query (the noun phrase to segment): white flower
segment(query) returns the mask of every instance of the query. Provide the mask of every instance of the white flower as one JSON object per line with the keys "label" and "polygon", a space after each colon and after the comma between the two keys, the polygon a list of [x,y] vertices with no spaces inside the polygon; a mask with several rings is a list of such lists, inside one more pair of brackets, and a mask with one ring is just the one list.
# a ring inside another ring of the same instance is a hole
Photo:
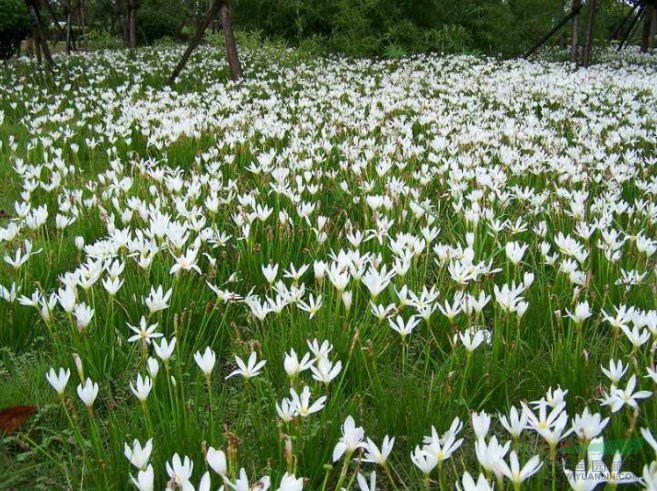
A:
{"label": "white flower", "polygon": [[225,453],[221,449],[217,450],[210,446],[208,449],[206,458],[209,466],[218,474],[224,476],[228,473],[227,466],[227,461]]}
{"label": "white flower", "polygon": [[158,360],[152,357],[149,357],[147,361],[147,369],[149,374],[152,379],[156,378],[159,371],[159,365]]}
{"label": "white flower", "polygon": [[182,461],[179,455],[175,453],[172,458],[171,462],[166,462],[166,469],[170,479],[178,486],[184,489],[189,489],[189,481],[192,475],[194,464],[186,455]]}
{"label": "white flower", "polygon": [[235,355],[235,360],[239,368],[230,373],[226,378],[226,380],[236,375],[240,375],[247,379],[257,376],[260,372],[262,368],[266,363],[266,360],[264,360],[257,362],[257,357],[256,352],[251,352],[248,361],[248,365],[244,363],[244,362],[239,356]]}
{"label": "white flower", "polygon": [[572,313],[566,308],[567,317],[571,318],[576,325],[582,324],[587,318],[591,317],[592,313],[587,300],[576,305],[574,313]]}
{"label": "white flower", "polygon": [[609,368],[601,367],[602,371],[605,375],[612,383],[614,387],[617,386],[620,380],[624,375],[627,372],[628,366],[623,364],[622,360],[615,361],[612,359],[609,363]]}
{"label": "white flower", "polygon": [[290,388],[290,397],[291,408],[296,416],[306,417],[324,408],[327,397],[326,396],[322,396],[315,401],[311,406],[310,401],[311,394],[308,386],[304,386],[300,396],[297,393],[293,388]]}
{"label": "white flower", "polygon": [[458,335],[463,345],[467,351],[471,353],[480,346],[485,339],[485,335],[483,330],[475,330],[473,334],[472,328],[467,330],[458,334]]}
{"label": "white flower", "polygon": [[75,306],[73,312],[76,319],[76,324],[79,332],[84,332],[90,323],[94,315],[94,310],[90,307],[85,304],[81,303]]}
{"label": "white flower", "polygon": [[343,424],[341,429],[342,433],[342,436],[334,448],[332,458],[334,463],[338,460],[345,454],[349,457],[355,450],[363,445],[362,440],[364,436],[364,431],[362,427],[356,427],[354,419],[350,416],[348,416]]}
{"label": "white flower", "polygon": [[313,379],[325,384],[328,384],[339,375],[343,364],[338,360],[335,365],[326,358],[322,358],[317,361],[317,366],[311,365],[310,369],[311,369]]}
{"label": "white flower", "polygon": [[613,390],[609,396],[600,405],[610,405],[613,413],[617,412],[626,405],[634,409],[638,409],[638,400],[652,396],[652,392],[648,391],[641,391],[635,392],[636,384],[636,375],[632,375],[627,384],[626,389],[620,389],[620,388]]}
{"label": "white flower", "polygon": [[423,474],[428,476],[437,465],[439,461],[435,455],[424,450],[418,446],[416,446],[414,452],[411,453],[411,460],[413,463]]}
{"label": "white flower", "polygon": [[504,415],[499,415],[499,421],[514,439],[518,439],[523,430],[527,427],[528,421],[528,417],[524,408],[518,413],[517,407],[511,407],[508,418]]}
{"label": "white flower", "polygon": [[139,373],[136,382],[136,386],[130,381],[130,388],[133,393],[142,403],[145,402],[152,388],[152,381],[150,377],[143,377]]}
{"label": "white flower", "polygon": [[577,413],[573,419],[572,426],[573,432],[577,435],[579,439],[585,442],[589,442],[598,436],[604,429],[609,422],[609,418],[602,419],[601,415],[598,413],[591,414],[588,409],[586,406],[581,416]]}
{"label": "white flower", "polygon": [[79,397],[82,401],[87,407],[92,407],[95,400],[98,394],[99,388],[98,384],[93,382],[88,377],[83,384],[79,384],[77,388],[77,392]]}
{"label": "white flower", "polygon": [[140,320],[139,327],[127,324],[130,329],[136,334],[128,338],[128,342],[132,342],[139,341],[144,345],[150,344],[152,339],[158,338],[164,335],[155,331],[159,325],[156,323],[148,326],[148,320],[142,316]]}
{"label": "white flower", "polygon": [[540,456],[536,455],[530,458],[521,470],[518,457],[515,451],[511,451],[509,458],[510,460],[510,466],[508,466],[504,460],[500,460],[499,463],[502,473],[515,484],[519,484],[521,483],[536,473],[540,469],[543,464],[540,459]]}
{"label": "white flower", "polygon": [[156,289],[151,287],[150,293],[148,297],[144,298],[144,303],[148,308],[150,313],[152,314],[165,309],[169,308],[169,301],[171,297],[173,290],[169,289],[166,293],[163,291],[163,287],[161,285]]}
{"label": "white flower", "polygon": [[152,343],[157,356],[166,364],[172,356],[176,343],[176,339],[174,336],[168,343],[165,338],[161,338],[159,346],[156,342]]}
{"label": "white flower", "polygon": [[285,354],[284,363],[284,368],[289,378],[296,378],[301,372],[306,370],[312,366],[312,362],[310,359],[310,354],[306,353],[300,361],[294,349],[291,349],[289,354],[287,353]]}
{"label": "white flower", "polygon": [[154,471],[152,465],[149,463],[145,470],[139,470],[136,480],[133,476],[130,476],[132,483],[136,486],[139,491],[154,491]]}
{"label": "white flower", "polygon": [[279,268],[278,264],[273,265],[261,266],[262,272],[266,280],[269,285],[273,285],[276,279],[278,272],[278,268]]}
{"label": "white flower", "polygon": [[517,265],[523,258],[524,254],[529,245],[516,242],[508,242],[505,247],[505,251],[508,258],[512,264]]}
{"label": "white flower", "polygon": [[70,377],[70,369],[65,369],[60,367],[57,374],[52,367],[46,375],[47,380],[56,391],[59,396],[63,396],[66,386]]}
{"label": "white flower", "polygon": [[405,323],[401,316],[397,315],[394,320],[388,318],[388,321],[390,328],[399,333],[403,340],[419,325],[420,319],[412,315]]}
{"label": "white flower", "polygon": [[360,472],[357,476],[357,481],[360,491],[376,491],[376,472],[372,471],[370,475],[370,479],[369,484],[365,478]]}
{"label": "white flower", "polygon": [[504,445],[499,445],[496,436],[492,436],[487,444],[484,440],[479,440],[475,442],[475,452],[479,463],[484,470],[495,473],[496,476],[501,477],[502,475],[500,463],[510,448],[511,442],[507,441]]}
{"label": "white flower", "polygon": [[657,461],[652,461],[649,465],[645,465],[644,467],[642,476],[647,490],[652,491],[657,490]]}
{"label": "white flower", "polygon": [[172,266],[170,270],[170,274],[178,274],[183,270],[187,271],[192,270],[196,271],[198,274],[202,274],[201,269],[196,265],[197,260],[198,250],[191,248],[187,250],[185,254],[182,254],[176,257],[176,263]]}
{"label": "white flower", "polygon": [[467,471],[462,475],[461,483],[457,482],[456,487],[458,491],[493,491],[493,486],[490,484],[488,482],[483,474],[479,474],[477,481],[475,482],[471,475]]}
{"label": "white flower", "polygon": [[297,305],[299,309],[307,312],[310,314],[309,317],[311,320],[317,313],[322,305],[322,299],[321,295],[316,298],[310,293],[309,298],[307,303],[302,301],[300,301]]}
{"label": "white flower", "polygon": [[291,400],[284,398],[281,402],[281,404],[275,403],[276,411],[279,417],[283,422],[288,423],[297,415],[297,408],[293,404]]}
{"label": "white flower", "polygon": [[112,279],[110,278],[106,278],[101,281],[103,286],[110,296],[115,296],[124,283],[124,281],[117,278]]}
{"label": "white flower", "polygon": [[76,289],[68,285],[63,289],[59,288],[57,296],[59,302],[64,311],[68,313],[72,313],[75,307],[77,298],[77,294]]}
{"label": "white flower", "polygon": [[303,491],[303,478],[297,478],[293,475],[286,472],[283,476],[279,487],[277,491]]}
{"label": "white flower", "polygon": [[313,362],[318,360],[322,358],[326,358],[331,351],[332,351],[333,347],[327,340],[323,341],[320,346],[318,339],[311,340],[313,341],[308,340],[307,343],[308,347],[315,357],[313,360]]}
{"label": "white flower", "polygon": [[363,462],[368,462],[377,464],[385,467],[388,458],[393,448],[395,441],[394,437],[391,438],[385,434],[380,451],[372,439],[367,438],[365,445],[364,443],[365,454],[363,458]]}
{"label": "white flower", "polygon": [[148,464],[153,448],[153,442],[150,438],[143,447],[137,439],[134,439],[132,446],[124,443],[124,455],[129,460],[132,465],[141,470],[144,470]]}
{"label": "white flower", "polygon": [[435,456],[437,462],[442,462],[450,458],[453,453],[460,447],[463,442],[463,439],[456,439],[456,432],[452,431],[449,431],[441,438],[434,427],[432,427],[432,435],[425,437],[424,442],[423,450]]}
{"label": "white flower", "polygon": [[194,359],[198,366],[205,375],[206,377],[210,376],[214,367],[216,360],[216,356],[214,351],[207,346],[203,354],[198,350],[194,355]]}
{"label": "white flower", "polygon": [[265,491],[269,489],[270,485],[270,478],[267,476],[263,476],[252,488],[249,484],[248,477],[244,468],[240,469],[239,477],[234,484],[229,481],[225,480],[225,482],[229,487],[235,491]]}
{"label": "white flower", "polygon": [[471,417],[473,429],[478,440],[483,440],[488,433],[490,427],[491,419],[489,415],[484,411],[479,413],[473,412]]}
{"label": "white flower", "polygon": [[[210,474],[207,470],[203,475],[200,482],[199,481],[198,491],[211,491],[211,481]],[[191,491],[192,488],[188,486],[188,487]]]}

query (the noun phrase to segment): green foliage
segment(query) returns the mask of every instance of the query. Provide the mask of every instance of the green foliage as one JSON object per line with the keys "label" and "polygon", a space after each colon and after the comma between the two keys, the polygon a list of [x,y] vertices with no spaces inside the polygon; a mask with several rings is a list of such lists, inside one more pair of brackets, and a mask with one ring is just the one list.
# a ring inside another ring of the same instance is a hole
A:
{"label": "green foliage", "polygon": [[86,37],[88,45],[93,49],[116,49],[121,48],[124,44],[123,40],[119,37],[113,36],[105,30],[94,29],[87,32]]}
{"label": "green foliage", "polygon": [[[394,57],[406,53],[480,53],[510,57],[523,53],[567,14],[570,8],[571,0],[471,0],[463,2],[447,0],[279,0],[274,3],[264,0],[231,0],[236,31],[256,32],[262,40],[285,40],[288,46],[303,47],[324,52],[328,50],[353,56],[379,56]],[[179,40],[191,36],[211,5],[211,0],[139,0],[137,18],[138,43],[151,44],[160,39]],[[127,2],[112,0],[92,0],[85,5],[88,24],[94,29],[103,30],[118,38],[124,36],[128,15]],[[599,0],[595,26],[595,37],[599,41],[607,40],[631,8],[620,0]],[[549,46],[566,47],[570,40],[570,23],[550,39]],[[581,14],[582,30],[586,19],[588,1]]]}
{"label": "green foliage", "polygon": [[9,59],[17,50],[21,41],[29,34],[30,24],[29,14],[26,7],[22,0],[0,0],[0,30],[0,59],[5,60]]}
{"label": "green foliage", "polygon": [[149,6],[138,10],[137,17],[137,31],[139,42],[143,44],[149,44],[166,37],[173,38],[177,36],[180,30],[181,25],[179,19],[167,12]]}
{"label": "green foliage", "polygon": [[[571,2],[556,2],[552,0],[481,0],[465,2],[455,2],[451,0],[328,0],[320,2],[308,0],[280,0],[273,9],[267,0],[241,0],[232,4],[237,27],[258,30],[266,37],[282,37],[296,43],[313,36],[326,40],[325,46],[348,55],[373,55],[398,56],[403,52],[414,53],[442,52],[446,53],[479,52],[496,55],[515,56],[526,50],[563,17],[567,14]],[[603,39],[608,37],[627,11],[629,7],[614,0],[601,1],[596,17],[596,38]],[[566,27],[550,41],[558,46],[568,44],[570,30]]]}

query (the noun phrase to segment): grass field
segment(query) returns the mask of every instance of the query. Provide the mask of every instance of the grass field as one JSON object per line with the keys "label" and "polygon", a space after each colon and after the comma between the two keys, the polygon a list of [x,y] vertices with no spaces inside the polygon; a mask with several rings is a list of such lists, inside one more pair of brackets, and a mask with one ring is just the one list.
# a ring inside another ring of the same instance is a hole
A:
{"label": "grass field", "polygon": [[[0,70],[0,385],[0,422],[10,430],[0,434],[0,487],[15,489],[170,489],[297,490],[538,489],[612,489],[618,482],[657,490],[655,368],[657,341],[657,60],[650,55],[599,53],[600,62],[587,71],[551,61],[505,61],[473,57],[418,56],[395,60],[312,59],[300,52],[270,48],[242,52],[246,80],[238,85],[227,81],[227,67],[218,50],[202,48],[173,88],[164,84],[182,50],[158,48],[58,57],[59,68],[53,75],[24,60]],[[18,406],[34,406],[37,411],[22,423]]]}

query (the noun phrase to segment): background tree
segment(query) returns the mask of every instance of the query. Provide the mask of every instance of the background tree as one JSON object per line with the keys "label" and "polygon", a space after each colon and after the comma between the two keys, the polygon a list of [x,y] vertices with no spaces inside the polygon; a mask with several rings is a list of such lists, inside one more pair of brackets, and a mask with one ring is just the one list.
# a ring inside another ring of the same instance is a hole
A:
{"label": "background tree", "polygon": [[30,20],[28,10],[22,0],[0,0],[0,30],[0,59],[7,60],[13,56],[18,51],[21,41],[26,38],[30,31]]}
{"label": "background tree", "polygon": [[[278,0],[274,9],[269,0],[235,0],[231,3],[236,30],[252,32],[263,38],[275,38],[291,44],[302,44],[322,50],[327,49],[355,56],[435,52],[440,53],[481,53],[511,57],[523,53],[570,12],[574,4],[582,6],[580,18],[583,26],[588,14],[589,0],[471,0],[458,2],[448,0]],[[59,21],[66,22],[65,7],[70,2],[77,31],[91,30],[91,38],[102,41],[123,39],[126,46],[150,44],[164,38],[188,41],[202,23],[211,5],[209,0],[49,0],[58,13]],[[598,0],[593,36],[595,40],[622,39],[627,29],[616,29],[633,7],[627,0]],[[577,53],[586,36],[576,28],[577,24],[569,21],[548,43],[564,48],[570,45],[573,53]],[[215,32],[220,23],[218,18],[208,26]],[[646,31],[655,30],[652,23]]]}
{"label": "background tree", "polygon": [[47,36],[47,30],[41,16],[41,5],[39,0],[25,0],[32,28],[32,34],[37,50],[37,54],[40,63],[41,59],[41,51],[49,68],[53,68],[55,64],[51,54]]}

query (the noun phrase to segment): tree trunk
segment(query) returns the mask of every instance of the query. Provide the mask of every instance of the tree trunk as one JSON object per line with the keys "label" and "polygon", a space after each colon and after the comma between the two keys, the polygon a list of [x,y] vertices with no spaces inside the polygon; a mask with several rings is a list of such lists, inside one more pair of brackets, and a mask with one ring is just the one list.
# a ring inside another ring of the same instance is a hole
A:
{"label": "tree trunk", "polygon": [[591,54],[593,42],[593,34],[594,22],[596,6],[596,0],[589,0],[589,6],[587,22],[587,26],[585,44],[583,58],[583,66],[587,68],[590,64]]}
{"label": "tree trunk", "polygon": [[225,43],[227,57],[231,78],[234,82],[240,80],[243,76],[239,59],[233,31],[231,10],[229,4],[226,2],[221,2],[220,17]]}
{"label": "tree trunk", "polygon": [[137,42],[136,20],[137,6],[137,0],[129,0],[129,47],[132,49],[136,48]]}
{"label": "tree trunk", "polygon": [[66,54],[70,56],[71,48],[72,38],[71,34],[72,26],[71,27],[72,19],[72,14],[71,10],[72,6],[70,0],[67,0],[66,9],[66,40],[65,38],[66,46]]}
{"label": "tree trunk", "polygon": [[581,8],[581,0],[572,0],[572,6],[571,10],[576,13],[573,18],[572,30],[571,51],[571,63],[577,63],[578,59],[579,25],[579,11]]}
{"label": "tree trunk", "polygon": [[625,45],[629,42],[633,35],[638,25],[638,23],[641,17],[645,12],[645,8],[640,6],[637,11],[629,26],[627,31],[621,41],[617,49],[618,52],[622,50]]}
{"label": "tree trunk", "polygon": [[180,61],[174,70],[168,82],[171,86],[185,66],[194,50],[200,42],[205,31],[211,22],[220,14],[223,29],[230,72],[232,80],[236,81],[242,78],[242,74],[232,28],[232,20],[228,3],[224,0],[215,0],[207,14],[198,27]]}
{"label": "tree trunk", "polygon": [[80,32],[82,39],[82,44],[85,49],[87,48],[86,29],[85,21],[84,6],[84,0],[78,0],[77,8],[78,18],[78,24]]}
{"label": "tree trunk", "polygon": [[[51,4],[49,0],[45,0],[44,2],[53,23],[62,38],[66,38],[66,33],[59,24],[56,12],[53,9]],[[60,39],[55,39],[52,46],[56,46],[59,40]]]}
{"label": "tree trunk", "polygon": [[641,44],[641,52],[647,52],[649,45],[649,41],[652,18],[650,5],[646,4],[644,11],[644,17],[642,37]]}
{"label": "tree trunk", "polygon": [[650,15],[651,19],[649,32],[648,45],[648,49],[652,49],[655,48],[655,39],[657,32],[657,2],[655,2],[646,4],[651,8],[647,9],[646,15]]}
{"label": "tree trunk", "polygon": [[42,28],[39,13],[38,0],[25,0],[26,5],[30,16],[35,43],[36,45],[37,55],[41,60],[41,51],[43,51],[43,55],[50,69],[54,68],[55,64],[50,52],[47,41]]}
{"label": "tree trunk", "polygon": [[637,4],[632,7],[632,10],[624,17],[611,34],[608,39],[610,42],[614,40],[618,39],[628,21],[634,17],[635,13],[639,8],[639,4]]}
{"label": "tree trunk", "polygon": [[221,2],[219,1],[215,1],[205,17],[197,27],[196,31],[181,59],[169,79],[168,84],[172,85],[187,63],[192,53],[198,45],[205,31],[212,20],[216,18],[220,10]]}
{"label": "tree trunk", "polygon": [[577,14],[581,8],[581,4],[576,10],[571,10],[571,12],[565,17],[555,26],[538,42],[523,55],[523,58],[527,58],[532,55],[535,51],[541,47],[568,22]]}
{"label": "tree trunk", "polygon": [[122,14],[121,22],[123,30],[123,35],[124,43],[126,47],[129,47],[130,41],[129,17],[129,16],[122,17],[124,16]]}

